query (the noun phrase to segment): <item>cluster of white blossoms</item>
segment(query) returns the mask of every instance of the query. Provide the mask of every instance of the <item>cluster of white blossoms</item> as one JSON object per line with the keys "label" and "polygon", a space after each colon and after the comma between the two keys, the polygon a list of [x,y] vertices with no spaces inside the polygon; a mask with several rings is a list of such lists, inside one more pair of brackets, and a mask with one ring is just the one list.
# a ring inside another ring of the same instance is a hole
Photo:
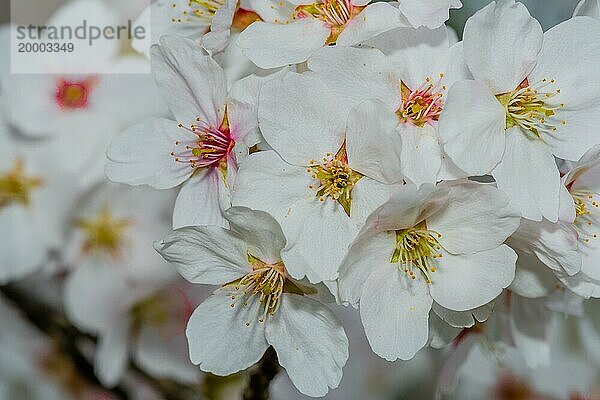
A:
{"label": "cluster of white blossoms", "polygon": [[[445,359],[426,372],[439,371],[435,387],[437,398],[451,394],[462,381],[456,399],[489,398],[470,382],[476,369],[491,371],[485,385],[515,396],[495,393],[493,399],[536,399],[546,395],[579,396],[552,385],[523,386],[523,377],[503,375],[506,368],[532,367],[570,373],[585,365],[568,352],[552,350],[572,339],[556,338],[556,315],[569,315],[596,368],[600,368],[598,302],[600,293],[600,0],[582,0],[571,18],[546,31],[517,0],[494,0],[469,18],[460,36],[446,25],[451,10],[463,7],[460,0],[157,0],[139,14],[138,23],[152,25],[152,37],[131,42],[134,61],[103,54],[97,62],[150,62],[155,83],[118,76],[26,76],[2,80],[2,107],[8,123],[30,139],[17,144],[0,128],[0,226],[13,227],[0,242],[0,284],[16,281],[41,268],[49,254],[61,248],[61,257],[47,274],[64,273],[63,309],[71,324],[98,338],[93,363],[100,384],[111,388],[125,380],[130,360],[151,375],[192,385],[198,382],[199,371],[225,377],[252,368],[271,347],[296,389],[306,396],[321,397],[340,385],[346,363],[352,364],[352,329],[364,330],[371,351],[386,361],[411,360],[426,348],[445,349]],[[359,315],[362,327],[348,326],[340,305]],[[105,0],[75,0],[72,7],[86,8]],[[110,20],[104,4],[95,14]],[[580,372],[586,384],[599,377]],[[93,155],[106,147],[101,161]]]}
{"label": "cluster of white blossoms", "polygon": [[[191,283],[221,286],[193,312],[186,329],[191,360],[203,370],[224,376],[251,367],[271,345],[295,386],[305,395],[322,396],[338,385],[349,353],[343,326],[321,301],[329,294],[339,303],[357,307],[372,351],[387,360],[408,360],[428,344],[451,341],[461,330],[494,315],[494,303],[507,294],[528,299],[570,292],[586,298],[600,296],[600,241],[600,127],[600,20],[579,15],[545,32],[523,4],[510,0],[494,1],[469,18],[460,42],[445,25],[450,9],[462,6],[459,0],[376,2],[346,0],[292,1],[155,2],[152,18],[163,18],[168,9],[176,26],[164,29],[150,53],[154,75],[174,119],[153,119],[128,129],[113,141],[108,150],[107,176],[112,181],[164,189],[182,185],[172,217],[174,230],[154,246]],[[220,63],[222,51],[232,45],[260,69],[243,79],[229,80]],[[541,338],[526,338],[528,328],[515,325],[512,339],[517,345]],[[582,3],[578,13],[594,7]],[[543,358],[541,350],[531,356]]]}

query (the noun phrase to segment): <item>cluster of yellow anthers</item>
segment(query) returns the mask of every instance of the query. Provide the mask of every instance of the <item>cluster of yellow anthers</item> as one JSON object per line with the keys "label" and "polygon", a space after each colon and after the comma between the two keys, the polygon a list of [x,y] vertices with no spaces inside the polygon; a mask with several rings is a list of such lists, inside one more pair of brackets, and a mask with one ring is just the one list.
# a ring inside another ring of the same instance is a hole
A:
{"label": "cluster of yellow anthers", "polygon": [[578,190],[571,193],[575,202],[576,210],[576,215],[575,226],[580,236],[580,239],[585,243],[589,243],[592,239],[596,239],[598,237],[597,233],[591,232],[591,229],[600,222],[598,219],[598,213],[593,213],[594,209],[598,209],[600,206],[600,194],[582,190]]}
{"label": "cluster of yellow anthers", "polygon": [[124,241],[125,232],[131,225],[130,221],[126,219],[116,217],[109,211],[108,207],[104,207],[98,216],[89,218],[78,220],[76,224],[82,231],[85,237],[82,249],[85,254],[93,251],[104,252],[116,258],[120,256]]}
{"label": "cluster of yellow anthers", "polygon": [[25,164],[22,158],[17,158],[13,167],[13,168],[2,174],[0,174],[0,208],[13,204],[29,205],[32,190],[38,187],[43,183],[40,177],[30,177],[25,174]]}
{"label": "cluster of yellow anthers", "polygon": [[[279,307],[281,298],[284,292],[284,288],[286,285],[286,274],[284,265],[281,261],[274,264],[267,264],[250,255],[248,255],[250,262],[254,269],[242,278],[225,286],[233,289],[230,307],[234,309],[241,300],[243,308],[248,305],[248,298],[254,296],[259,296],[259,300],[263,308],[263,313],[258,320],[259,323],[264,323],[267,317],[276,313]],[[251,322],[246,320],[245,325],[250,326]]]}
{"label": "cluster of yellow anthers", "polygon": [[440,252],[441,247],[438,241],[443,235],[428,229],[425,220],[411,228],[396,231],[396,247],[389,262],[394,263],[399,263],[404,270],[412,279],[417,279],[413,269],[418,268],[423,275],[427,283],[431,283],[431,273],[435,272],[434,260],[443,256]]}
{"label": "cluster of yellow anthers", "polygon": [[[194,19],[198,20],[202,20],[209,24],[217,10],[224,5],[225,1],[223,0],[188,0],[187,9],[181,10],[182,17],[172,18],[170,22],[177,23],[191,23]],[[175,2],[171,5],[175,10],[178,6]]]}
{"label": "cluster of yellow anthers", "polygon": [[322,159],[322,164],[317,164],[314,159],[310,161],[310,165],[306,171],[310,173],[312,178],[318,181],[318,183],[309,185],[309,188],[316,191],[316,195],[321,202],[328,198],[337,201],[342,205],[349,216],[350,210],[351,196],[354,185],[362,178],[361,174],[351,169],[348,164],[345,151],[341,151],[337,156],[333,156],[331,153],[327,153]]}
{"label": "cluster of yellow anthers", "polygon": [[438,121],[443,109],[443,91],[446,91],[446,86],[440,84],[441,80],[445,74],[440,73],[438,82],[433,83],[431,78],[427,77],[425,81],[421,86],[414,90],[410,88],[402,81],[400,84],[402,98],[402,102],[397,112],[399,119],[403,122],[409,122],[417,126],[422,127],[427,123],[431,124],[436,121]]}
{"label": "cluster of yellow anthers", "polygon": [[531,84],[526,79],[518,88],[511,92],[495,96],[506,109],[506,125],[507,129],[515,126],[518,126],[533,134],[532,138],[540,140],[543,140],[542,134],[551,134],[557,131],[557,124],[565,125],[567,120],[562,120],[558,121],[555,117],[557,110],[564,107],[563,103],[555,105],[549,103],[550,100],[561,92],[559,88],[548,92],[547,87],[555,84],[555,79],[543,79],[537,83]]}
{"label": "cluster of yellow anthers", "polygon": [[185,127],[183,124],[178,124],[179,128],[183,129],[197,136],[193,139],[182,141],[175,141],[176,146],[183,146],[181,150],[171,153],[176,162],[188,164],[194,169],[212,166],[216,166],[230,154],[235,144],[229,129],[227,117],[219,128],[213,126],[205,123],[198,117],[196,123]]}

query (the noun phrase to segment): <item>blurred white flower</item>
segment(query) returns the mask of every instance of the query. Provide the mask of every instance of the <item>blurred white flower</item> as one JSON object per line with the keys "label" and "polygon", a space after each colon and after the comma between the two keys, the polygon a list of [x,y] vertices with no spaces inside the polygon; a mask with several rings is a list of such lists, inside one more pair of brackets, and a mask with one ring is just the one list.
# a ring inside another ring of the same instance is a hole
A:
{"label": "blurred white flower", "polygon": [[173,214],[173,228],[195,225],[221,225],[225,223],[220,211],[230,205],[230,191],[236,176],[239,158],[247,154],[249,147],[255,144],[257,123],[255,107],[228,96],[227,84],[223,69],[212,59],[204,54],[200,47],[192,41],[176,36],[162,36],[160,46],[153,47],[152,62],[155,76],[164,98],[178,122],[167,119],[150,119],[125,131],[112,142],[107,152],[108,162],[105,172],[110,180],[135,185],[148,185],[158,189],[168,189],[184,183],[180,191]]}
{"label": "blurred white flower", "polygon": [[311,298],[318,291],[290,278],[280,254],[286,243],[286,239],[278,223],[268,214],[243,207],[234,207],[224,212],[232,230],[211,226],[182,228],[173,232],[154,245],[158,252],[177,267],[182,276],[192,283],[223,286],[217,290],[194,311],[189,321],[186,333],[189,343],[191,361],[203,370],[219,375],[228,375],[247,368],[258,362],[270,344],[275,349],[280,364],[284,367],[295,386],[303,393],[310,396],[324,396],[330,388],[337,387],[342,376],[342,369],[348,357],[348,342],[343,328],[333,313],[319,302]]}
{"label": "blurred white flower", "polygon": [[468,20],[464,33],[464,51],[466,62],[475,80],[458,82],[451,88],[440,122],[440,135],[447,153],[458,167],[473,175],[493,174],[501,190],[505,191],[520,208],[525,218],[539,221],[543,218],[556,223],[559,207],[560,177],[553,156],[569,160],[578,160],[588,148],[599,142],[596,127],[599,114],[600,78],[595,69],[594,55],[600,54],[600,41],[586,38],[600,37],[600,24],[591,19],[581,18],[571,19],[543,33],[540,24],[531,17],[523,4],[508,0],[501,0],[488,5]]}
{"label": "blurred white flower", "polygon": [[409,359],[426,344],[428,337],[428,317],[434,300],[442,308],[457,311],[471,310],[493,300],[513,281],[516,257],[514,251],[502,243],[518,227],[519,217],[504,194],[492,186],[465,182],[436,186],[427,184],[418,189],[413,185],[406,185],[369,217],[365,226],[350,248],[349,253],[340,269],[339,286],[340,299],[345,303],[360,307],[361,318],[370,344],[375,353],[388,360]]}
{"label": "blurred white flower", "polygon": [[[169,225],[166,211],[172,203],[166,193],[156,192],[143,188],[125,191],[117,185],[99,187],[77,215],[70,245],[70,263],[75,267],[65,282],[64,305],[68,318],[80,329],[99,336],[94,361],[97,375],[103,384],[110,387],[119,383],[128,366],[129,354],[148,372],[157,376],[177,379],[186,383],[194,383],[197,379],[197,373],[187,359],[183,329],[193,306],[182,289],[177,286],[176,274],[161,258],[150,249],[152,239],[168,229]],[[137,207],[143,201],[144,208]]]}

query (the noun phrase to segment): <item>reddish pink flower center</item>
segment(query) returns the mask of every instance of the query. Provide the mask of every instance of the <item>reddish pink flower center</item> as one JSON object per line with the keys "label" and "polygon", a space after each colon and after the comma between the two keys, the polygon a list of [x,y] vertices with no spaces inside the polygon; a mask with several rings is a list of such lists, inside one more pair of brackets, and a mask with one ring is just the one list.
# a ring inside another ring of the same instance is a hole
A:
{"label": "reddish pink flower center", "polygon": [[218,128],[204,122],[197,118],[196,123],[188,126],[181,124],[177,126],[191,133],[196,137],[183,141],[178,141],[175,143],[177,147],[176,151],[171,152],[171,156],[175,157],[175,161],[188,164],[194,169],[215,166],[219,166],[220,162],[227,159],[235,144],[226,117],[224,122]]}
{"label": "reddish pink flower center", "polygon": [[86,108],[89,103],[89,97],[97,82],[96,78],[91,77],[80,81],[72,81],[60,78],[56,83],[56,87],[55,98],[56,102],[61,109],[68,110],[72,110]]}
{"label": "reddish pink flower center", "polygon": [[[437,89],[437,85],[433,84],[428,77],[426,82],[417,89],[412,90],[405,85],[403,81],[401,84],[402,100],[401,105],[397,113],[403,122],[409,122],[421,127],[428,123],[431,124],[439,120],[443,107],[442,99],[443,93]],[[442,85],[441,90],[446,90]]]}

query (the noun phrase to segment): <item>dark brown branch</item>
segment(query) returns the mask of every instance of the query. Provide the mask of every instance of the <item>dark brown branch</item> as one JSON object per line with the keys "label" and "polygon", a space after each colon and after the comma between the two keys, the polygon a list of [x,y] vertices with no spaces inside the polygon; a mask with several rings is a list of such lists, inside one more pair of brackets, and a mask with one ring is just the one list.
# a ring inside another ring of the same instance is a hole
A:
{"label": "dark brown branch", "polygon": [[269,400],[269,389],[271,381],[273,380],[280,370],[280,368],[276,353],[272,347],[269,347],[255,368],[255,370],[250,373],[248,384],[243,393],[243,400]]}
{"label": "dark brown branch", "polygon": [[70,324],[63,315],[45,304],[34,299],[27,295],[17,288],[11,285],[0,287],[0,292],[18,308],[26,319],[39,330],[47,335],[54,344],[57,350],[68,357],[76,368],[78,373],[89,385],[98,387],[109,392],[118,399],[125,400],[129,399],[127,393],[122,387],[118,386],[110,390],[104,389],[95,374],[93,366],[81,352],[75,343],[82,339],[91,339],[90,337],[82,333]]}
{"label": "dark brown branch", "polygon": [[[22,313],[25,318],[39,330],[48,336],[52,340],[58,351],[67,356],[73,363],[81,377],[90,385],[98,387],[109,392],[119,400],[129,400],[127,392],[123,387],[119,386],[109,390],[103,388],[95,374],[93,366],[75,344],[85,339],[94,343],[97,339],[83,333],[70,324],[63,314],[43,303],[36,300],[13,285],[6,286],[0,286],[0,293],[13,303]],[[196,400],[201,398],[198,388],[189,387],[167,379],[155,379],[136,366],[132,364],[131,369],[141,377],[167,400]]]}

